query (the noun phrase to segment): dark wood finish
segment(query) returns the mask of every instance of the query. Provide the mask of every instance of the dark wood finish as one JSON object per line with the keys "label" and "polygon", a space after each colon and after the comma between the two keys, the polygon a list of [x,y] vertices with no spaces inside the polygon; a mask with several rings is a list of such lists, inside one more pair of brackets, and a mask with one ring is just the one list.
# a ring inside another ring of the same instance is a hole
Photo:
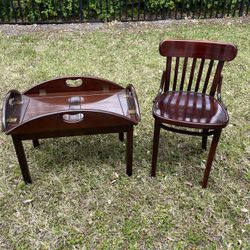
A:
{"label": "dark wood finish", "polygon": [[207,140],[208,136],[205,134],[209,131],[206,129],[203,130],[202,143],[202,149],[205,150],[207,149]]}
{"label": "dark wood finish", "polygon": [[176,90],[177,83],[178,77],[179,63],[179,57],[176,57],[175,71],[174,80],[173,86],[173,90]]}
{"label": "dark wood finish", "polygon": [[210,95],[209,93],[210,96],[214,96],[220,80],[222,70],[224,63],[224,61],[219,61],[217,67],[216,66],[216,71],[214,77],[210,91]]}
{"label": "dark wood finish", "polygon": [[22,141],[18,136],[12,136],[13,143],[14,145],[18,160],[22,174],[24,182],[27,184],[33,183],[32,182],[29,170],[27,163],[25,154],[23,146]]}
{"label": "dark wood finish", "polygon": [[198,75],[195,87],[195,91],[196,93],[199,89],[201,79],[204,66],[205,60],[206,59],[202,59],[201,62]]}
{"label": "dark wood finish", "polygon": [[[83,91],[102,91],[107,92],[111,90],[119,90],[123,89],[123,87],[111,81],[104,79],[95,77],[95,78],[91,77],[81,76],[68,76],[66,77],[58,78],[43,82],[31,88],[23,93],[24,95],[39,94],[40,89],[46,90],[46,94],[51,94],[58,95],[59,93],[63,93],[67,92],[76,93]],[[69,86],[73,86],[76,85],[75,87],[71,87]],[[75,85],[74,81],[76,81]],[[82,84],[79,83],[82,82]]]}
{"label": "dark wood finish", "polygon": [[119,133],[119,139],[122,143],[124,140],[124,133]]}
{"label": "dark wood finish", "polygon": [[[21,94],[19,91],[15,90],[10,90],[6,95],[6,96],[3,103],[2,112],[1,129],[3,132],[6,131],[7,127],[7,122],[10,121],[10,118],[15,116],[16,122],[20,121],[20,120],[23,115],[24,108],[26,108],[26,103],[25,101],[21,108],[19,107],[21,106],[16,104],[20,104],[24,101],[22,100],[21,99]],[[11,109],[11,105],[12,107],[15,104],[17,108],[14,110]],[[9,126],[11,125],[9,124],[8,124]]]}
{"label": "dark wood finish", "polygon": [[192,68],[191,69],[189,82],[187,91],[191,91],[191,89],[193,81],[195,68],[196,64],[197,58],[194,58],[192,64]]}
{"label": "dark wood finish", "polygon": [[213,66],[214,62],[214,60],[211,60],[209,64],[209,65],[205,81],[202,93],[204,93],[205,94],[207,90],[207,88],[209,81]]}
{"label": "dark wood finish", "polygon": [[38,148],[40,145],[39,140],[38,139],[34,139],[32,140],[34,148]]}
{"label": "dark wood finish", "polygon": [[166,69],[166,73],[165,77],[166,75],[165,87],[164,91],[168,91],[169,89],[170,80],[171,74],[171,67],[172,59],[171,57],[167,57],[167,64]]}
{"label": "dark wood finish", "polygon": [[208,156],[205,169],[204,174],[202,185],[202,188],[206,188],[207,186],[209,176],[214,158],[216,150],[219,140],[221,132],[221,130],[215,130],[212,142]]}
{"label": "dark wood finish", "polygon": [[39,147],[39,139],[45,138],[110,133],[119,133],[119,140],[124,141],[124,133],[127,133],[127,174],[132,175],[133,143],[133,126],[137,124],[140,120],[140,112],[136,94],[134,87],[131,84],[124,88],[110,81],[103,79],[91,77],[73,76],[50,80],[42,83],[26,91],[22,94],[17,91],[13,90],[7,94],[3,104],[2,129],[7,135],[12,135],[14,145],[23,176],[25,182],[30,184],[31,180],[22,144],[22,140],[32,140],[34,147]]}
{"label": "dark wood finish", "polygon": [[127,150],[126,157],[126,161],[127,163],[126,168],[126,172],[128,176],[131,176],[132,174],[132,169],[133,153],[133,126],[131,126],[131,128],[127,131],[127,135],[126,152]]}
{"label": "dark wood finish", "polygon": [[[151,171],[151,176],[155,176],[160,132],[160,128],[173,132],[198,136],[202,136],[202,149],[206,149],[207,141],[207,136],[214,135],[209,152],[203,179],[202,187],[206,188],[212,164],[221,133],[222,128],[226,127],[229,119],[227,111],[221,99],[222,70],[225,61],[231,61],[236,57],[237,49],[235,45],[231,44],[217,42],[184,40],[165,40],[160,43],[159,51],[161,55],[167,57],[167,68],[163,72],[160,90],[154,101],[153,112],[155,123],[153,145],[153,153]],[[178,76],[181,58],[183,61],[180,84],[178,84]],[[171,82],[171,66],[175,61],[173,82]],[[189,78],[186,82],[187,75],[190,67]],[[203,76],[205,66],[208,69]],[[168,125],[175,126],[170,128]],[[214,95],[217,94],[217,99]]]}
{"label": "dark wood finish", "polygon": [[181,83],[180,88],[180,90],[183,90],[185,80],[187,65],[188,59],[189,58],[185,57],[184,62],[182,73]]}
{"label": "dark wood finish", "polygon": [[166,120],[168,124],[179,126],[184,126],[192,128],[205,129],[205,128],[210,129],[221,127],[221,128],[226,126],[229,120],[227,112],[222,104],[221,104],[214,98],[208,95],[200,93],[181,91],[168,91],[159,96],[154,106],[153,116],[164,124]]}
{"label": "dark wood finish", "polygon": [[156,176],[156,168],[158,152],[159,141],[160,133],[160,125],[155,118],[154,132],[153,145],[153,150],[152,163],[151,172],[151,176],[154,177]]}
{"label": "dark wood finish", "polygon": [[163,40],[160,44],[159,50],[161,55],[167,57],[181,57],[200,58],[217,60],[226,61],[230,61],[234,59],[237,53],[237,49],[235,45],[226,43],[219,42],[205,41],[182,40]]}

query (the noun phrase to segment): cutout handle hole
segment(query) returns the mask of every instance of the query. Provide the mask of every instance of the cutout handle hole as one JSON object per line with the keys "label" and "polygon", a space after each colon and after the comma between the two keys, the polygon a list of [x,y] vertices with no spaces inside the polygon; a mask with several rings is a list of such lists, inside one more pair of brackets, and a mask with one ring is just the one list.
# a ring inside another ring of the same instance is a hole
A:
{"label": "cutout handle hole", "polygon": [[83,121],[84,117],[84,114],[80,113],[76,114],[64,114],[63,117],[63,121],[67,123],[77,123]]}
{"label": "cutout handle hole", "polygon": [[69,87],[78,87],[82,85],[83,83],[82,79],[77,79],[75,80],[69,79],[66,80],[66,85]]}

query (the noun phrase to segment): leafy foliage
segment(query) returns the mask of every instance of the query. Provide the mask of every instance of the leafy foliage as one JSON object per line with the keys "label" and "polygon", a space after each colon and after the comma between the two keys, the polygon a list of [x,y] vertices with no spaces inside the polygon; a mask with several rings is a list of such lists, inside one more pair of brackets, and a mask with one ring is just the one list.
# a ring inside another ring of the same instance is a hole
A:
{"label": "leafy foliage", "polygon": [[[0,95],[2,99],[11,88],[22,91],[42,81],[65,75],[93,75],[109,79],[125,87],[129,82],[134,85],[138,95],[142,117],[142,122],[135,127],[133,173],[131,177],[125,175],[125,160],[126,144],[119,142],[117,134],[98,135],[41,140],[40,149],[34,149],[29,141],[23,142],[33,180],[33,185],[24,185],[10,136],[0,133],[0,249],[32,250],[37,249],[96,249],[100,250],[127,249],[177,249],[181,250],[202,249],[219,249],[238,250],[249,249],[250,229],[249,193],[250,171],[249,143],[250,139],[249,123],[250,117],[249,107],[250,37],[250,21],[237,19],[224,19],[210,22],[201,20],[194,22],[188,20],[175,22],[118,24],[88,25],[50,25],[33,27],[27,26],[0,26]],[[169,38],[224,41],[236,44],[238,48],[238,54],[234,61],[224,66],[223,101],[227,105],[230,116],[230,123],[224,130],[217,150],[207,190],[201,189],[199,182],[202,178],[207,152],[201,151],[201,138],[162,131],[160,142],[157,177],[152,179],[149,175],[152,154],[153,120],[151,111],[152,101],[157,93],[166,60],[158,54],[159,41]]]}
{"label": "leafy foliage", "polygon": [[41,21],[68,20],[72,21],[81,20],[94,21],[92,20],[106,21],[136,18],[140,19],[140,17],[150,19],[152,15],[164,17],[171,11],[175,11],[183,13],[195,13],[208,12],[215,15],[218,11],[224,14],[228,14],[228,11],[234,12],[235,7],[240,10],[245,7],[243,1],[231,0],[180,0],[88,0],[84,1],[68,0],[61,1],[57,0],[23,0],[15,1],[8,0],[4,1],[0,1],[0,18],[2,22],[6,21],[23,20],[30,22]]}

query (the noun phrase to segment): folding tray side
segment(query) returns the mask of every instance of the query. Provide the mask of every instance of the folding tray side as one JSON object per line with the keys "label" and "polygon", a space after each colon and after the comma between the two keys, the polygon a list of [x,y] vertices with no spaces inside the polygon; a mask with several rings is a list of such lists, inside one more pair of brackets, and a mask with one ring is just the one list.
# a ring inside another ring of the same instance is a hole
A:
{"label": "folding tray side", "polygon": [[134,86],[131,84],[129,84],[125,89],[126,96],[127,100],[128,108],[128,112],[132,119],[133,120],[137,123],[136,124],[140,122],[141,118],[140,109],[136,92]]}
{"label": "folding tray side", "polygon": [[6,95],[3,101],[2,110],[1,115],[2,113],[1,122],[1,128],[2,132],[8,133],[9,130],[14,128],[19,125],[22,121],[23,117],[25,113],[29,102],[29,98],[26,98],[28,97],[22,95],[19,91],[15,90],[10,90]]}
{"label": "folding tray side", "polygon": [[96,110],[84,110],[80,109],[78,110],[66,110],[62,111],[39,116],[19,124],[6,132],[8,134],[26,135],[31,134],[40,134],[53,133],[57,136],[58,134],[72,131],[74,132],[80,131],[80,135],[84,129],[91,131],[97,129],[113,128],[117,127],[117,128],[130,125],[136,125],[132,120],[125,116],[120,115],[116,113],[100,111]]}
{"label": "folding tray side", "polygon": [[101,91],[106,92],[114,90],[118,90],[123,89],[123,87],[111,81],[104,79],[95,77],[75,76],[68,76],[66,77],[58,78],[46,81],[39,84],[31,88],[23,93],[23,94],[28,95],[36,94],[41,95],[45,95],[53,93],[73,92],[92,91]]}

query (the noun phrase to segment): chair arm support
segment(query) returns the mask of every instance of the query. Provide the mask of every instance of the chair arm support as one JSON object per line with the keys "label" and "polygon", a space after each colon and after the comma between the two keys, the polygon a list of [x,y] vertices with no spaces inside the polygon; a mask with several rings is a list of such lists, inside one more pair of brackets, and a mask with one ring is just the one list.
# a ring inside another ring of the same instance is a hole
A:
{"label": "chair arm support", "polygon": [[223,103],[221,93],[221,89],[223,77],[223,75],[221,75],[219,79],[217,91],[217,98],[218,100],[222,105],[225,109],[226,111],[227,109],[227,108],[225,104]]}
{"label": "chair arm support", "polygon": [[162,94],[164,90],[164,86],[166,77],[166,72],[164,69],[161,79],[160,87],[156,96],[153,101],[154,104],[156,100],[161,94]]}

